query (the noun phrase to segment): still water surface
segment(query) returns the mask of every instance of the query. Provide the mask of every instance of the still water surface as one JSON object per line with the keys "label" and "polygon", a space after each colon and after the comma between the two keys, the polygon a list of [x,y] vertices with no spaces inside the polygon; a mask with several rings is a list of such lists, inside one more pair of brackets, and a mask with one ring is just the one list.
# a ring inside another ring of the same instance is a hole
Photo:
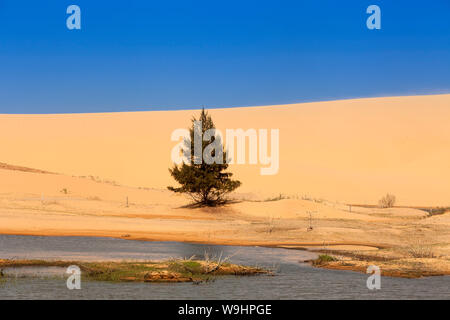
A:
{"label": "still water surface", "polygon": [[[156,260],[197,256],[202,257],[206,252],[211,256],[232,256],[230,262],[274,268],[278,269],[277,276],[236,277],[227,277],[218,279],[214,282],[195,286],[190,283],[167,284],[131,283],[118,283],[83,281],[81,290],[68,290],[64,278],[56,276],[48,277],[15,277],[14,274],[5,281],[0,282],[0,299],[389,299],[450,299],[450,277],[432,277],[420,279],[407,279],[382,277],[380,290],[369,290],[366,286],[367,275],[354,272],[318,269],[312,267],[303,261],[314,258],[316,254],[305,251],[273,248],[207,245],[176,242],[155,242],[137,241],[109,238],[81,237],[45,237],[0,235],[0,258],[34,259],[85,260]],[[59,273],[58,269],[51,269],[51,273]],[[11,269],[9,275],[14,272],[24,274]]]}

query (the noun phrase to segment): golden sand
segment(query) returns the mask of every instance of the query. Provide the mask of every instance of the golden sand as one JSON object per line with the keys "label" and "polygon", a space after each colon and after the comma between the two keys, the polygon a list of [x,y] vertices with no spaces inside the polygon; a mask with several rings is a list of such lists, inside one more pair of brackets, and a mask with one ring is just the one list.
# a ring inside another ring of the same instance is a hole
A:
{"label": "golden sand", "polygon": [[[244,184],[233,197],[240,200],[219,208],[186,208],[187,198],[169,193],[165,186],[174,184],[167,169],[171,164],[170,153],[176,142],[170,141],[171,132],[177,128],[188,128],[190,119],[199,111],[174,111],[92,114],[38,115],[0,115],[0,143],[2,147],[0,170],[0,233],[44,235],[77,235],[122,237],[128,239],[165,240],[228,244],[326,248],[333,247],[357,252],[374,251],[408,258],[416,240],[431,248],[438,262],[440,273],[450,269],[450,213],[433,216],[413,206],[450,206],[450,173],[450,95],[362,99],[263,107],[220,109],[210,111],[219,128],[280,129],[280,172],[272,177],[259,175],[260,165],[232,165],[230,169]],[[400,208],[380,209],[376,207],[361,207],[347,204],[374,204],[387,192],[396,194]]]}

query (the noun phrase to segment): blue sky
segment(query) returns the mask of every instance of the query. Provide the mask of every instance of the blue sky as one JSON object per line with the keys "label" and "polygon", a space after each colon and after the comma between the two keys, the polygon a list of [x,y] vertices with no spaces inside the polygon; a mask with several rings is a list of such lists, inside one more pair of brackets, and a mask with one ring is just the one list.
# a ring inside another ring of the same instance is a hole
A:
{"label": "blue sky", "polygon": [[[0,113],[58,113],[182,109],[193,108],[203,105],[208,108],[278,104],[362,97],[450,93],[450,0],[418,1],[333,0],[257,1],[231,0],[185,1],[98,1],[72,0],[34,1],[0,0]],[[365,9],[373,3],[381,7],[382,30],[367,30]],[[67,30],[66,25],[66,7],[76,3],[81,9],[81,30]]]}

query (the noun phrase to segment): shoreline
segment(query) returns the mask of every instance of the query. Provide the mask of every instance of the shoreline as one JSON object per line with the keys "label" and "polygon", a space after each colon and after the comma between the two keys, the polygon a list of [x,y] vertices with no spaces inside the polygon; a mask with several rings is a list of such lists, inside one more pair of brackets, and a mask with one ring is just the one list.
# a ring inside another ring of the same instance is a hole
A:
{"label": "shoreline", "polygon": [[[386,270],[381,272],[381,276],[385,276],[389,277],[398,278],[414,279],[432,277],[446,276],[450,276],[450,272],[428,271],[407,271],[397,270],[399,271],[391,270]],[[347,262],[338,261],[336,262],[325,263],[320,265],[315,265],[311,262],[314,267],[325,269],[334,270],[349,271],[362,273],[366,274],[367,267],[372,264],[368,263],[364,266],[354,265],[348,265]],[[379,267],[383,270],[382,266]]]}
{"label": "shoreline", "polygon": [[[156,242],[179,242],[197,244],[203,244],[229,246],[257,246],[271,248],[277,248],[312,251],[306,247],[319,247],[325,245],[320,242],[288,242],[280,241],[274,242],[250,240],[233,240],[229,239],[217,240],[189,240],[171,237],[164,238],[158,237],[149,237],[119,236],[111,232],[98,233],[93,234],[86,232],[50,232],[34,231],[12,232],[0,230],[0,235],[27,236],[54,237],[99,237],[112,238],[126,240]],[[325,246],[360,246],[371,247],[381,249],[391,247],[384,244],[377,244],[361,242],[347,241],[338,241],[336,242],[327,242]]]}
{"label": "shoreline", "polygon": [[[342,250],[324,249],[324,244],[316,242],[300,242],[296,243],[279,241],[277,242],[242,240],[214,240],[210,241],[197,239],[198,240],[176,239],[166,239],[159,237],[148,237],[118,236],[107,232],[92,234],[81,234],[76,232],[72,233],[58,231],[58,232],[29,231],[21,232],[10,232],[0,231],[0,235],[30,236],[51,237],[102,237],[126,240],[154,242],[179,242],[197,244],[203,244],[229,246],[254,246],[295,250],[302,250],[315,253],[319,256],[325,254],[333,257],[334,261],[322,261],[318,258],[312,260],[298,261],[310,264],[313,267],[334,270],[350,271],[354,272],[365,273],[369,265],[376,265],[380,267],[384,276],[403,278],[418,278],[436,276],[450,276],[450,271],[434,270],[430,269],[424,270],[411,268],[415,261],[410,265],[405,257],[396,258],[383,258],[368,254],[362,254],[356,250]],[[348,241],[337,241],[335,242],[327,242],[326,247],[340,246],[371,247],[377,250],[384,249],[390,249],[391,246],[360,242]]]}
{"label": "shoreline", "polygon": [[436,266],[441,260],[436,257],[432,258],[420,257],[422,258],[399,257],[394,257],[390,258],[386,257],[375,256],[368,254],[360,254],[353,252],[345,252],[338,250],[315,250],[312,252],[323,253],[316,259],[308,261],[312,266],[325,269],[335,270],[352,271],[366,274],[368,266],[375,266],[380,267],[381,275],[390,277],[414,279],[427,277],[442,276],[450,276],[450,270],[444,270],[440,269]]}

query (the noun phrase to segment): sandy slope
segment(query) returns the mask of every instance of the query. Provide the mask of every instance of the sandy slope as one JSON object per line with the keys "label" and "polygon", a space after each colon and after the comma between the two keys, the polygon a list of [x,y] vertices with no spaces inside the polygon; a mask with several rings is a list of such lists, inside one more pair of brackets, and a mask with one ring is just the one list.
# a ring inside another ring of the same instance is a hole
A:
{"label": "sandy slope", "polygon": [[[219,128],[267,129],[278,128],[280,132],[280,172],[273,176],[260,176],[259,171],[260,165],[236,165],[231,169],[243,183],[241,192],[266,196],[282,193],[300,195],[308,194],[314,197],[353,203],[375,203],[386,192],[395,193],[400,204],[411,205],[450,206],[450,125],[450,95],[423,96],[362,99],[263,107],[223,109],[210,111]],[[197,111],[164,111],[127,113],[56,115],[0,115],[0,143],[2,147],[1,162],[78,176],[93,175],[125,185],[158,188],[163,188],[173,183],[167,171],[170,164],[170,151],[177,142],[170,141],[170,134],[175,128],[188,128],[190,119]]]}
{"label": "sandy slope", "polygon": [[[80,235],[121,237],[134,239],[187,241],[224,244],[269,245],[351,251],[353,269],[361,268],[361,255],[365,252],[364,263],[372,263],[371,259],[388,259],[391,270],[415,268],[429,274],[450,272],[450,212],[430,218],[425,211],[406,208],[379,209],[350,206],[345,203],[374,203],[387,191],[396,194],[402,205],[448,206],[450,185],[450,127],[446,124],[450,118],[450,95],[367,99],[268,107],[215,110],[211,112],[219,128],[280,128],[280,173],[274,176],[259,176],[259,166],[235,165],[231,169],[245,185],[232,197],[242,200],[220,208],[186,208],[187,199],[169,192],[164,187],[173,183],[167,170],[170,164],[170,152],[175,143],[169,140],[173,129],[187,126],[193,111],[63,115],[0,115],[0,142],[3,148],[0,166],[0,233],[44,235]],[[415,248],[430,249],[434,255],[424,262],[409,253]],[[287,199],[267,201],[280,193],[290,194]],[[313,231],[308,231],[311,211]]]}
{"label": "sandy slope", "polygon": [[[412,233],[434,243],[450,243],[450,213],[429,218],[427,213],[418,209],[397,208],[385,209],[352,207],[351,213],[348,206],[334,202],[291,198],[275,201],[260,200],[240,201],[218,208],[186,208],[187,199],[166,190],[134,188],[96,181],[91,178],[72,177],[63,175],[0,169],[0,233],[55,235],[95,235],[166,240],[251,244],[329,244],[336,243],[381,246],[400,246],[408,243]],[[313,231],[307,232],[311,211]]]}
{"label": "sandy slope", "polygon": [[[0,234],[99,236],[109,236],[130,239],[181,241],[224,244],[280,246],[293,248],[304,247],[316,250],[343,250],[349,254],[368,255],[368,259],[343,260],[343,265],[339,264],[326,267],[361,269],[375,255],[391,257],[394,261],[385,265],[386,269],[392,270],[392,274],[411,276],[410,272],[412,263],[419,274],[450,274],[450,212],[439,216],[429,217],[423,210],[400,208],[383,209],[352,207],[352,213],[347,205],[333,202],[290,198],[276,201],[239,201],[220,208],[185,208],[186,199],[166,190],[133,188],[95,181],[90,178],[83,178],[54,174],[16,170],[0,168]],[[410,257],[409,251],[418,245],[422,248],[431,248],[436,257],[423,263]],[[311,211],[313,231],[307,231],[310,224]]]}

